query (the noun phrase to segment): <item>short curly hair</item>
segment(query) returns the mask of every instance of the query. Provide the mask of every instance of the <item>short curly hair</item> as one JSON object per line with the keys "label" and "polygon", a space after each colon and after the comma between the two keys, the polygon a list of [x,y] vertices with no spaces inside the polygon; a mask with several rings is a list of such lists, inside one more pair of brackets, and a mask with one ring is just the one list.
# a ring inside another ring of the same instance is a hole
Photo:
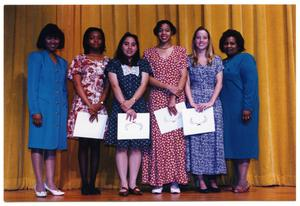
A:
{"label": "short curly hair", "polygon": [[62,49],[64,48],[64,44],[65,40],[64,34],[62,31],[56,24],[48,23],[48,24],[44,26],[44,27],[41,31],[38,38],[36,45],[38,49],[46,49],[46,43],[45,41],[46,37],[56,37],[60,39],[59,45],[57,49]]}
{"label": "short curly hair", "polygon": [[170,27],[172,36],[173,35],[175,35],[177,30],[175,26],[174,27],[173,23],[168,20],[161,20],[157,22],[155,28],[154,26],[153,32],[155,36],[158,36],[159,31],[163,23],[164,24],[168,24]]}
{"label": "short curly hair", "polygon": [[238,30],[230,29],[229,29],[224,32],[223,33],[219,41],[219,49],[224,53],[225,53],[224,48],[224,44],[227,38],[230,37],[234,37],[238,46],[238,52],[241,52],[245,50],[244,45],[244,39],[240,32],[236,31]]}

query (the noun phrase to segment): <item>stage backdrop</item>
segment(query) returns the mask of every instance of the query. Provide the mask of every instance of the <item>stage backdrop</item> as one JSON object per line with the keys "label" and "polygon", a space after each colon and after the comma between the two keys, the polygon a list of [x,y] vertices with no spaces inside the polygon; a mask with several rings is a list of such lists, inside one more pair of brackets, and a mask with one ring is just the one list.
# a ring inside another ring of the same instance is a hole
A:
{"label": "stage backdrop", "polygon": [[[233,28],[239,30],[245,38],[245,46],[248,52],[254,55],[257,62],[259,78],[260,111],[259,136],[259,159],[251,161],[251,166],[249,170],[249,183],[256,186],[277,185],[286,185],[295,186],[296,173],[295,168],[295,156],[296,152],[295,127],[296,118],[295,101],[295,85],[296,80],[295,67],[296,29],[295,23],[296,5],[94,5],[71,5],[15,6],[4,6],[4,103],[5,107],[4,116],[4,188],[8,190],[32,188],[35,182],[30,156],[30,152],[27,147],[28,135],[28,117],[26,84],[27,78],[27,71],[26,60],[28,53],[36,49],[36,43],[38,35],[43,26],[49,22],[56,23],[64,31],[66,39],[65,48],[59,54],[70,62],[75,55],[83,52],[82,45],[82,37],[85,30],[91,26],[102,27],[105,33],[107,42],[107,55],[112,57],[121,36],[127,31],[135,33],[139,36],[142,51],[157,44],[152,30],[158,20],[163,19],[170,19],[179,31],[174,38],[174,43],[181,45],[191,52],[191,41],[194,30],[201,25],[205,26],[211,33],[216,52],[223,57],[218,48],[218,42],[222,32],[229,28]],[[77,159],[77,142],[69,139],[67,151],[59,152],[57,156],[56,181],[59,187],[65,189],[80,188],[80,177]],[[117,188],[119,183],[114,161],[114,148],[108,147],[101,143],[101,161],[96,185],[105,188]],[[231,167],[229,167],[229,175],[220,179],[220,183],[227,184],[232,177]],[[69,103],[74,91],[69,81]]]}

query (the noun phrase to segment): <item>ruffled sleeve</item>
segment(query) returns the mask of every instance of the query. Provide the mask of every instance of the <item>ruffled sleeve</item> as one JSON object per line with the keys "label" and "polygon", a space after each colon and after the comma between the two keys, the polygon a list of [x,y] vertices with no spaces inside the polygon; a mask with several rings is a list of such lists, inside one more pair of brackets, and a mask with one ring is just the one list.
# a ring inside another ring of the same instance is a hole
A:
{"label": "ruffled sleeve", "polygon": [[215,63],[215,67],[216,73],[217,75],[218,73],[223,71],[224,69],[224,68],[221,57],[217,56],[216,55],[214,59]]}
{"label": "ruffled sleeve", "polygon": [[68,72],[68,79],[72,80],[74,75],[77,74],[82,74],[82,55],[79,55],[75,57],[72,61],[69,67]]}

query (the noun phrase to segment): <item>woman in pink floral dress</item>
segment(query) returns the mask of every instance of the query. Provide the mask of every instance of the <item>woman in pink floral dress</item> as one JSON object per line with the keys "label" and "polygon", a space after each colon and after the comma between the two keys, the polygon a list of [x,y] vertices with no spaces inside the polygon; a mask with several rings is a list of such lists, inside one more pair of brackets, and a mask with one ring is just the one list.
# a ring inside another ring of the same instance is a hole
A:
{"label": "woman in pink floral dress", "polygon": [[[104,104],[108,91],[108,81],[106,81],[104,70],[109,60],[109,57],[103,55],[105,48],[105,37],[102,29],[98,28],[90,27],[85,32],[83,40],[84,53],[77,56],[73,59],[68,72],[68,78],[73,81],[74,87],[76,92],[73,99],[72,108],[69,115],[68,124],[68,138],[74,138],[73,134],[77,113],[81,111],[90,113],[92,119],[96,118],[97,114],[107,114]],[[100,140],[96,139],[78,138],[79,142],[78,158],[82,183],[81,192],[83,195],[96,194],[100,194],[100,190],[95,187],[95,182],[98,169],[100,152]],[[90,171],[90,176],[88,182],[88,171]],[[90,150],[90,159],[89,156],[89,148]],[[90,169],[88,169],[88,165],[90,165]]]}
{"label": "woman in pink floral dress", "polygon": [[168,107],[169,113],[176,115],[177,111],[174,104],[185,101],[185,97],[183,91],[186,82],[187,74],[187,59],[186,50],[179,46],[172,45],[170,37],[176,33],[176,29],[170,21],[166,20],[160,20],[152,32],[157,36],[159,43],[156,47],[146,50],[144,56],[149,62],[153,71],[152,77],[150,77],[150,83],[152,87],[150,94],[150,101],[149,106],[151,118],[151,131],[152,145],[150,150],[145,153],[143,157],[142,174],[142,181],[153,186],[152,193],[159,194],[163,191],[163,185],[171,183],[170,190],[171,193],[180,193],[179,184],[188,184],[188,179],[186,171],[185,144],[183,130],[179,129],[163,134],[160,131],[154,115],[154,111],[163,108]]}

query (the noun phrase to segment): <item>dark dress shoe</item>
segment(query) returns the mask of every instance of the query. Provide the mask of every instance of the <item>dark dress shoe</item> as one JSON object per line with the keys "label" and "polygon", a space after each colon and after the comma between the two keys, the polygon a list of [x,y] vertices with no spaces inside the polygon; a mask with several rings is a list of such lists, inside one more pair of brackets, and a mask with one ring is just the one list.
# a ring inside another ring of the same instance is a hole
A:
{"label": "dark dress shoe", "polygon": [[198,192],[203,193],[209,193],[209,189],[208,188],[204,189],[198,188]]}
{"label": "dark dress shoe", "polygon": [[[119,192],[119,195],[124,197],[129,195],[129,193],[128,188],[124,187],[122,187]],[[122,190],[124,191],[121,191]]]}
{"label": "dark dress shoe", "polygon": [[81,194],[84,195],[89,195],[90,194],[90,190],[89,185],[83,185],[81,188]]}
{"label": "dark dress shoe", "polygon": [[214,188],[216,187],[209,187],[208,190],[209,188],[209,192],[216,193],[222,192],[220,191],[222,190],[218,187]]}
{"label": "dark dress shoe", "polygon": [[139,187],[136,186],[136,187],[132,189],[130,187],[129,190],[130,195],[131,194],[138,195],[142,195],[143,194]]}
{"label": "dark dress shoe", "polygon": [[89,190],[90,194],[95,195],[101,194],[101,190],[97,188],[93,187],[90,187],[90,192]]}

